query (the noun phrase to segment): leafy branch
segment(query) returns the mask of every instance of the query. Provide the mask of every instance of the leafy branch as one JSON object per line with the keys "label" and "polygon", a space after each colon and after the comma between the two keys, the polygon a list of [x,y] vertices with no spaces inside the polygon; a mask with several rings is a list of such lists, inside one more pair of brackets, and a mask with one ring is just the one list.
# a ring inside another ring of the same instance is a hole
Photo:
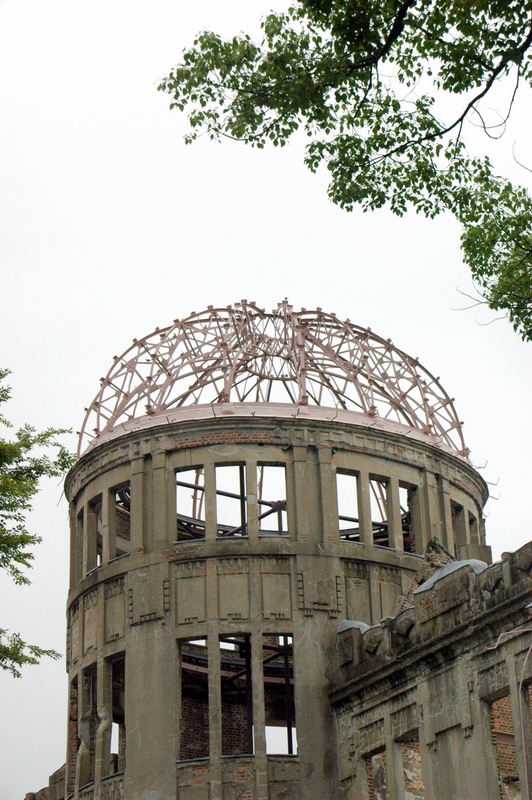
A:
{"label": "leafy branch", "polygon": [[[71,431],[64,429],[49,428],[39,433],[32,426],[26,425],[14,432],[12,439],[0,438],[0,568],[6,571],[16,584],[26,584],[30,582],[24,570],[30,568],[34,559],[33,548],[41,542],[41,537],[28,531],[26,525],[26,514],[31,508],[31,501],[38,491],[41,479],[45,477],[60,477],[74,464],[74,457],[56,438]],[[9,634],[6,629],[0,627],[0,668],[8,670],[16,677],[20,677],[20,667],[26,664],[36,664],[42,656],[59,657],[59,653],[28,644],[22,640],[18,633]],[[6,402],[10,396],[10,388],[2,383],[10,371],[0,368],[0,403]],[[0,412],[0,422],[7,430],[12,428],[11,424]],[[46,450],[55,449],[54,455],[50,456]]]}
{"label": "leafy branch", "polygon": [[[529,296],[532,261],[526,245],[532,235],[532,204],[526,191],[494,173],[488,158],[469,157],[464,140],[466,122],[475,114],[488,136],[490,129],[483,117],[482,104],[500,81],[514,76],[506,121],[513,107],[519,82],[532,82],[532,0],[381,0],[299,0],[286,13],[270,13],[262,22],[262,40],[256,44],[245,34],[225,41],[212,32],[202,32],[158,88],[171,96],[171,108],[188,110],[190,129],[184,140],[189,143],[204,133],[214,140],[225,136],[262,148],[269,142],[282,147],[300,127],[307,136],[305,163],[314,172],[324,164],[330,173],[329,198],[348,211],[359,205],[366,211],[386,206],[402,216],[410,207],[429,217],[451,210],[463,226],[462,244],[465,259],[489,306],[507,314],[515,330],[525,339],[532,338],[532,321]],[[461,106],[448,123],[438,109],[444,95],[460,98]]]}

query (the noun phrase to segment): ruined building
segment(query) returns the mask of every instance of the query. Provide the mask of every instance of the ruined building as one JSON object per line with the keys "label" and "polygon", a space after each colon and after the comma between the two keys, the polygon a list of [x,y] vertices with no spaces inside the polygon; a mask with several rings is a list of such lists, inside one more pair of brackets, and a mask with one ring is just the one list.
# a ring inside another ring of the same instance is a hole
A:
{"label": "ruined building", "polygon": [[81,431],[79,459],[65,481],[71,512],[71,571],[68,616],[69,723],[66,764],[34,798],[38,800],[407,800],[499,800],[528,797],[532,760],[529,684],[532,680],[530,619],[532,544],[490,566],[482,513],[487,485],[471,465],[453,403],[434,376],[389,341],[323,311],[295,311],[286,301],[270,314],[243,300],[233,307],[196,313],[138,341],[116,358],[87,414]]}

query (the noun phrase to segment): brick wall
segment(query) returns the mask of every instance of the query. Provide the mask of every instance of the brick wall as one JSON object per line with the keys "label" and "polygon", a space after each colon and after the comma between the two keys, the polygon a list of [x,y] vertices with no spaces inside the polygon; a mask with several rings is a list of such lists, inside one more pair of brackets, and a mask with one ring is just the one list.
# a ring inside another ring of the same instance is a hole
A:
{"label": "brick wall", "polygon": [[207,697],[200,695],[193,695],[189,693],[183,693],[181,708],[181,727],[180,750],[180,759],[189,759],[209,757],[209,724],[208,701]]}
{"label": "brick wall", "polygon": [[381,751],[366,757],[366,770],[368,790],[368,800],[388,800],[389,796],[388,790],[387,759],[385,751]]}
{"label": "brick wall", "polygon": [[494,746],[499,777],[500,794],[501,800],[510,800],[520,796],[519,789],[517,757],[514,736],[514,728],[510,698],[508,695],[492,703],[490,709],[490,721],[492,741]]}
{"label": "brick wall", "polygon": [[402,743],[401,748],[402,763],[405,795],[410,800],[424,800],[425,796],[425,790],[421,767],[421,751],[418,737],[416,736]]}
{"label": "brick wall", "polygon": [[251,748],[248,740],[247,717],[247,708],[244,699],[231,694],[222,698],[222,755],[239,755],[248,754]]}

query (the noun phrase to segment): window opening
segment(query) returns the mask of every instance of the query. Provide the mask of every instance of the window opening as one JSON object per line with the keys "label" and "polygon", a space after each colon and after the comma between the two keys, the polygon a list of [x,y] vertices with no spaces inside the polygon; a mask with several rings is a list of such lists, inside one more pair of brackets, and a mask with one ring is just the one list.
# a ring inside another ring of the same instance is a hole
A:
{"label": "window opening", "polygon": [[293,671],[293,641],[290,635],[263,635],[263,661],[266,737],[266,753],[271,754],[287,754],[291,755],[297,752],[296,720],[295,713]]}
{"label": "window opening", "polygon": [[451,500],[451,511],[452,525],[456,554],[460,558],[460,554],[456,548],[467,545],[466,526],[466,514],[463,506]]}
{"label": "window opening", "polygon": [[499,788],[501,800],[506,800],[511,797],[520,797],[520,778],[518,770],[517,753],[515,742],[514,725],[510,696],[506,695],[490,704],[490,723],[492,743],[494,748],[499,782]]}
{"label": "window opening", "polygon": [[94,524],[96,540],[95,545],[96,548],[95,553],[95,567],[100,567],[102,563],[103,548],[102,525],[102,495],[100,494],[92,499],[89,504],[90,512],[94,517]]}
{"label": "window opening", "polygon": [[75,523],[75,572],[74,583],[78,583],[83,577],[83,550],[84,528],[84,509],[82,509],[77,516]]}
{"label": "window opening", "polygon": [[67,795],[73,794],[75,789],[76,771],[77,755],[80,743],[78,727],[78,677],[76,676],[70,684],[68,737],[67,748],[68,752],[67,759],[67,766],[68,782],[66,788]]}
{"label": "window opening", "polygon": [[477,543],[479,542],[479,531],[478,520],[476,516],[472,513],[468,512],[469,537],[469,541]]}
{"label": "window opening", "polygon": [[387,490],[388,486],[387,481],[376,478],[370,478],[369,483],[370,506],[371,520],[373,535],[373,543],[380,546],[390,547],[389,538],[387,502]]}
{"label": "window opening", "polygon": [[128,554],[131,550],[131,501],[130,484],[128,482],[110,491],[112,495],[111,501],[114,500],[115,508],[116,541],[116,557]]}
{"label": "window opening", "polygon": [[360,542],[360,533],[358,503],[358,475],[355,473],[348,473],[336,472],[336,482],[340,538],[344,541]]}
{"label": "window opening", "polygon": [[111,775],[125,771],[126,761],[126,735],[125,712],[125,657],[122,656],[112,661],[112,715],[111,738],[110,746],[111,752]]}
{"label": "window opening", "polygon": [[248,633],[235,636],[220,636],[221,678],[222,732],[222,755],[226,756],[254,754],[253,726],[252,680],[251,659],[251,637]]}
{"label": "window opening", "polygon": [[389,797],[388,790],[388,782],[387,755],[385,749],[381,750],[365,757],[367,782],[368,788],[368,800],[385,800]]}
{"label": "window opening", "polygon": [[111,748],[112,770],[111,769],[112,774],[117,773],[118,769],[117,763],[115,766],[115,760],[119,747],[119,724],[115,722],[112,722],[111,731]]}
{"label": "window opening", "polygon": [[177,520],[177,541],[205,539],[204,468],[201,466],[176,472],[176,498]]}
{"label": "window opening", "polygon": [[400,748],[404,782],[405,798],[412,800],[424,800],[425,796],[425,789],[422,772],[421,761],[421,751],[419,739],[419,731],[415,730],[410,732],[396,742]]}
{"label": "window opening", "polygon": [[246,491],[245,464],[216,466],[215,471],[216,497],[217,536],[226,537],[243,536],[247,535],[246,506]]}
{"label": "window opening", "polygon": [[184,640],[180,644],[181,703],[181,719],[179,756],[181,760],[205,758],[209,756],[209,710],[208,687],[208,672],[209,668],[207,644],[207,639]]}
{"label": "window opening", "polygon": [[401,518],[401,524],[403,539],[403,546],[404,552],[412,553],[416,552],[414,522],[413,507],[415,495],[418,488],[407,485],[399,485],[399,498]]}
{"label": "window opening", "polygon": [[94,781],[95,754],[96,733],[99,721],[97,710],[97,680],[96,665],[94,664],[82,672],[82,689],[83,693],[82,702],[82,710],[79,727],[80,744],[79,749],[79,782],[81,786]]}
{"label": "window opening", "polygon": [[257,481],[259,536],[273,536],[288,535],[286,507],[286,471],[284,465],[259,465],[257,469]]}

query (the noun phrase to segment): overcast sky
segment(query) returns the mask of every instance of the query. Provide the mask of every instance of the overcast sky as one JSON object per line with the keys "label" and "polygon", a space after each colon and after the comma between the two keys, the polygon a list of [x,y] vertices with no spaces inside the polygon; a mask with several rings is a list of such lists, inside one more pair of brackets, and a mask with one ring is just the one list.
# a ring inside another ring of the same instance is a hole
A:
{"label": "overcast sky", "polygon": [[[205,27],[230,35],[241,30],[252,31],[275,0],[197,0],[193,3],[128,0],[0,0],[0,128],[1,366],[12,369],[13,398],[4,411],[13,422],[77,429],[114,356],[133,340],[210,304],[222,306],[245,297],[271,310],[285,296],[297,307],[320,307],[374,330],[420,360],[455,399],[472,457],[495,496],[486,506],[488,539],[495,557],[532,539],[528,508],[532,430],[530,407],[532,345],[523,345],[505,321],[498,321],[485,309],[461,310],[474,290],[459,251],[459,228],[450,216],[430,222],[411,214],[401,220],[385,212],[348,214],[331,205],[326,196],[326,174],[313,176],[303,167],[301,142],[279,150],[254,151],[236,143],[184,145],[185,120],[156,89],[159,79],[179,60],[180,51]],[[41,667],[25,668],[22,681],[0,674],[0,798],[18,800],[47,784],[48,775],[64,763],[67,689],[63,662],[44,661]],[[21,632],[23,639],[64,652],[68,549],[67,514],[60,483],[49,480],[38,497],[28,525],[42,536],[29,589],[14,587],[0,575],[0,625]],[[517,114],[503,144],[492,150],[497,165],[523,183],[531,177],[512,162],[511,145],[526,163],[531,119]],[[66,441],[75,449],[75,436]]]}

